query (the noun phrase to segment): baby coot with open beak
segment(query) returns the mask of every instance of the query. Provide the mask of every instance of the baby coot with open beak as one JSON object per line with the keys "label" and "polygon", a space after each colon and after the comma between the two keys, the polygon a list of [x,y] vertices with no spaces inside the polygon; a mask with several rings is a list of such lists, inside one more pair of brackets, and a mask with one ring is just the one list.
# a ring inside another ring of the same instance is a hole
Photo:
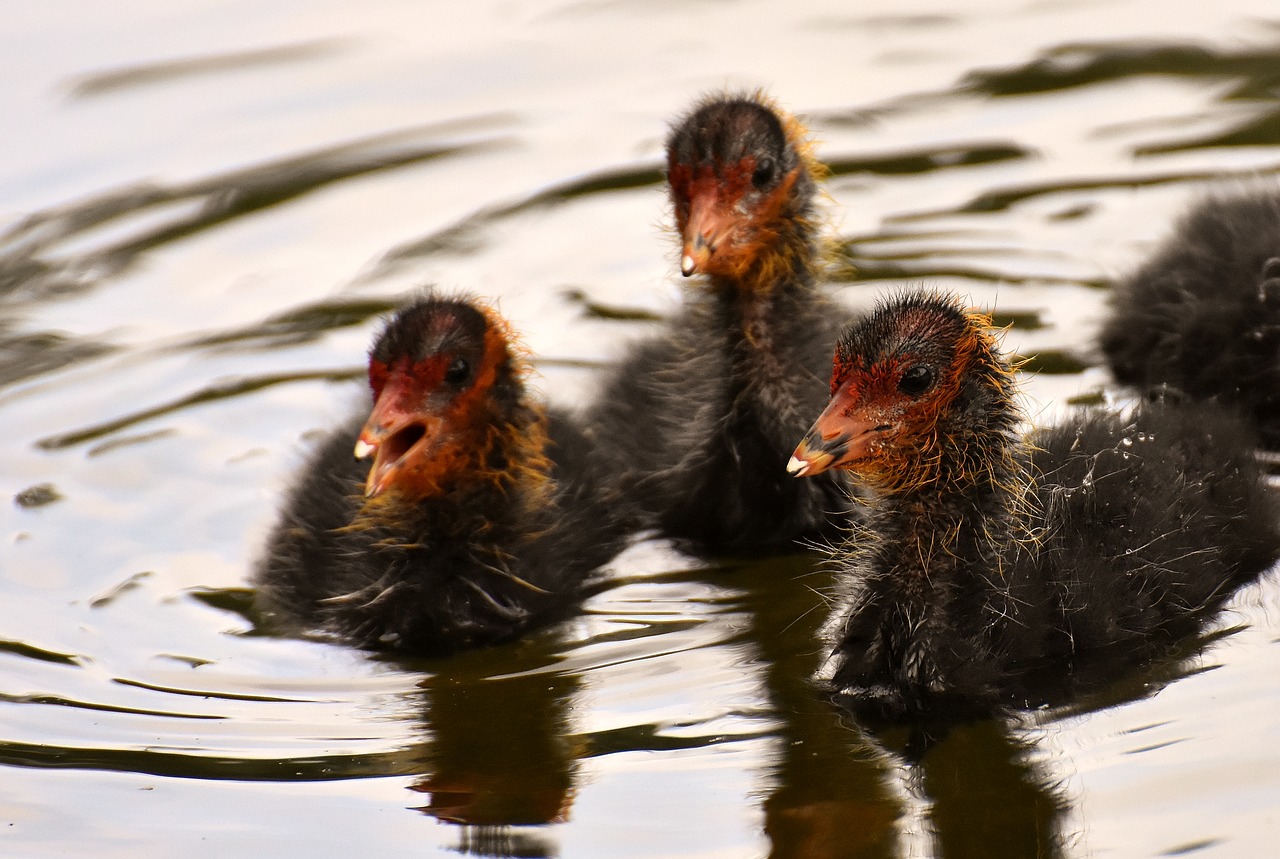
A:
{"label": "baby coot with open beak", "polygon": [[394,314],[374,343],[368,360],[372,410],[328,437],[303,470],[284,507],[256,576],[262,613],[278,628],[324,632],[363,647],[435,655],[508,640],[573,611],[597,569],[620,549],[625,528],[592,473],[587,440],[567,416],[546,409],[526,391],[527,365],[505,322],[492,309],[472,300],[428,293]]}

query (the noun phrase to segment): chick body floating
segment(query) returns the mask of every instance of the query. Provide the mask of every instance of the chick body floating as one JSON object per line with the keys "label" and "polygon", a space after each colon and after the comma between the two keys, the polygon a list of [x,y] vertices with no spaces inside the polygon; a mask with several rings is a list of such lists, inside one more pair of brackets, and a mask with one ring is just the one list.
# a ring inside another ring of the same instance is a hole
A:
{"label": "chick body floating", "polygon": [[533,401],[525,387],[526,366],[506,324],[493,310],[465,299],[428,294],[394,314],[371,348],[368,368],[373,408],[327,436],[305,467],[285,504],[257,574],[260,606],[273,625],[292,630],[320,630],[362,647],[436,656],[508,640],[572,612],[592,579],[592,572],[620,549],[623,530],[590,472],[586,438],[570,419]]}
{"label": "chick body floating", "polygon": [[800,477],[844,469],[867,491],[867,517],[846,546],[832,553],[844,588],[828,632],[833,652],[824,673],[840,701],[857,712],[894,719],[913,716],[960,717],[1060,700],[1088,683],[1169,651],[1198,628],[1236,589],[1273,563],[1280,545],[1276,505],[1260,478],[1253,454],[1254,436],[1245,422],[1209,403],[1146,403],[1127,414],[1087,413],[1030,437],[1022,435],[1013,372],[982,315],[965,310],[952,298],[913,291],[888,301],[842,337],[836,351],[829,404],[796,450],[788,469]]}
{"label": "chick body floating", "polygon": [[815,282],[820,261],[816,182],[825,170],[814,160],[804,127],[759,95],[708,97],[675,123],[666,144],[668,185],[680,242],[680,269],[692,281],[682,308],[657,335],[636,345],[604,383],[599,401],[588,414],[589,430],[607,461],[603,469],[647,525],[710,553],[741,554],[795,549],[798,541],[833,536],[848,512],[843,477],[830,474],[804,484],[790,480],[783,469],[796,437],[825,400],[825,378],[835,340],[848,313],[821,294]]}
{"label": "chick body floating", "polygon": [[1265,447],[1280,450],[1280,191],[1253,191],[1207,197],[1183,217],[1171,237],[1142,265],[1116,286],[1110,317],[1104,323],[1100,339],[1101,349],[1117,380],[1150,395],[1169,392],[1199,400],[1214,400],[1236,409],[1255,423]]}

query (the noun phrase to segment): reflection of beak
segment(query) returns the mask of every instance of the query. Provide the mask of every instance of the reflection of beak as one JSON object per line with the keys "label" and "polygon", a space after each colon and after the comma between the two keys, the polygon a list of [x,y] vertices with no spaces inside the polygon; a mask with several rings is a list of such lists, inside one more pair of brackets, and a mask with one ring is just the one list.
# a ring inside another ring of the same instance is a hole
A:
{"label": "reflection of beak", "polygon": [[845,391],[839,390],[799,444],[787,465],[787,471],[795,477],[813,476],[833,468],[847,467],[868,455],[871,445],[888,426],[864,414],[857,414],[852,396]]}
{"label": "reflection of beak", "polygon": [[406,409],[403,404],[407,399],[402,395],[408,382],[403,376],[391,375],[359,435],[354,452],[357,459],[374,458],[365,486],[365,497],[373,498],[385,492],[399,477],[412,453],[417,455],[438,431],[435,421]]}
{"label": "reflection of beak", "polygon": [[733,222],[731,214],[716,190],[699,190],[690,201],[690,213],[683,232],[683,246],[681,262],[681,275],[688,277],[699,271],[704,271],[719,246],[724,242]]}

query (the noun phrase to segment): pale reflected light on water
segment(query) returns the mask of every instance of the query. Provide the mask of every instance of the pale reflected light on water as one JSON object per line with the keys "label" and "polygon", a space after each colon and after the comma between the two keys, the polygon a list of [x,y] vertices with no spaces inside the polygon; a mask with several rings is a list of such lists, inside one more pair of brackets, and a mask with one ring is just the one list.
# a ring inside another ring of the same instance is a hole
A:
{"label": "pale reflected light on water", "polygon": [[888,11],[822,1],[793,12],[769,3],[305,4],[252,0],[224,4],[64,2],[9,9],[0,45],[10,64],[0,95],[0,339],[0,577],[0,852],[14,856],[418,856],[711,857],[1270,856],[1280,835],[1279,592],[1274,575],[1239,595],[1200,655],[1121,680],[1106,694],[1072,709],[968,726],[932,743],[906,732],[867,733],[831,710],[811,686],[828,575],[809,556],[710,566],[649,540],[623,554],[582,617],[518,644],[435,662],[393,662],[333,645],[255,635],[244,588],[284,488],[314,436],[355,408],[366,343],[380,315],[425,282],[496,297],[535,354],[547,398],[574,406],[590,397],[598,370],[679,302],[660,168],[666,123],[708,89],[762,87],[808,119],[830,166],[831,292],[857,308],[887,290],[919,282],[956,290],[995,310],[1010,349],[1032,358],[1024,385],[1038,421],[1081,403],[1116,398],[1091,343],[1112,282],[1151,249],[1185,205],[1210,186],[1276,183],[1280,153],[1280,13],[1261,0],[1225,4],[903,3]]}

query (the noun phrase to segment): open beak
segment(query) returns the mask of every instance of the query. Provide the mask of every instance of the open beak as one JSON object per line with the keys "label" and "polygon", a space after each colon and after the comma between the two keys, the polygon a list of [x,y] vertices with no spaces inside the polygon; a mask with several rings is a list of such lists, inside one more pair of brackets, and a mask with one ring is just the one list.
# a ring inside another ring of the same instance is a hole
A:
{"label": "open beak", "polygon": [[438,422],[429,416],[409,410],[404,404],[409,401],[404,395],[408,380],[401,376],[393,375],[388,381],[359,435],[354,452],[356,459],[365,459],[372,455],[374,459],[365,484],[365,497],[372,498],[383,493],[399,479],[410,461],[420,455],[439,432]]}
{"label": "open beak", "polygon": [[876,420],[876,416],[860,413],[851,395],[843,390],[839,390],[796,448],[787,466],[788,473],[797,477],[813,476],[834,468],[849,467],[869,454],[872,445],[889,426]]}
{"label": "open beak", "polygon": [[722,200],[717,189],[704,188],[695,193],[690,202],[690,212],[682,234],[683,244],[681,262],[681,274],[686,277],[705,270],[718,250],[726,241],[735,221],[731,206]]}

